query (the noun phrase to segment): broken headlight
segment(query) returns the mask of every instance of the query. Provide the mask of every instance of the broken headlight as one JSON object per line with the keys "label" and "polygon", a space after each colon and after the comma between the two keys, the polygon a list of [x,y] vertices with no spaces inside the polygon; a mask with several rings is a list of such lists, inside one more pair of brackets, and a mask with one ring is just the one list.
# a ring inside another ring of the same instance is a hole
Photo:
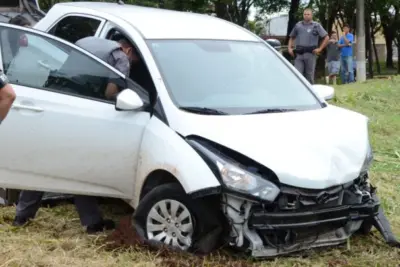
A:
{"label": "broken headlight", "polygon": [[246,169],[245,167],[231,159],[229,159],[223,155],[215,153],[196,142],[195,141],[195,146],[211,161],[214,163],[220,175],[220,177],[223,183],[227,188],[238,192],[256,197],[268,201],[274,201],[280,192],[280,189],[276,185],[257,174]]}

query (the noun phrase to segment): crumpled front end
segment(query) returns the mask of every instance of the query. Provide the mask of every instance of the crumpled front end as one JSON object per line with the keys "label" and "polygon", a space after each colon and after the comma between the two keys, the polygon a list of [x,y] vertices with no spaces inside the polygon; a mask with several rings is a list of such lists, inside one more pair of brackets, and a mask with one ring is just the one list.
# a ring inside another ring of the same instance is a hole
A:
{"label": "crumpled front end", "polygon": [[364,227],[371,226],[374,219],[378,214],[380,205],[379,201],[375,196],[374,189],[370,187],[368,181],[363,177],[357,179],[352,182],[323,190],[313,190],[290,187],[281,187],[281,193],[274,203],[269,204],[253,202],[231,195],[224,195],[223,210],[227,217],[232,229],[230,236],[232,246],[250,251],[253,257],[272,257],[312,248],[336,245],[343,243],[353,234]]}
{"label": "crumpled front end", "polygon": [[196,151],[200,154],[221,183],[222,187],[221,201],[222,211],[230,227],[223,227],[231,231],[226,234],[229,244],[233,247],[248,251],[255,257],[272,257],[312,248],[337,245],[343,243],[352,235],[358,231],[366,233],[374,226],[381,232],[387,243],[395,246],[399,245],[384,214],[374,188],[368,182],[368,170],[373,159],[372,148],[368,148],[364,156],[364,160],[354,178],[330,187],[310,189],[282,182],[274,171],[231,149],[198,137],[191,137],[189,142]]}

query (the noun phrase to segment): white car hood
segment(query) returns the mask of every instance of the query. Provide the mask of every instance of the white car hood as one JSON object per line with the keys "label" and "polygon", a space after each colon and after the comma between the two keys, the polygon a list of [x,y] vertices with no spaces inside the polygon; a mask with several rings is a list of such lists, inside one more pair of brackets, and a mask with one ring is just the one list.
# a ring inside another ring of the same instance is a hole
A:
{"label": "white car hood", "polygon": [[325,108],[317,110],[283,113],[231,116],[212,116],[191,114],[182,112],[180,118],[171,125],[176,131],[185,136],[192,135],[197,135],[221,144],[245,155],[275,172],[281,183],[297,187],[313,189],[322,189],[346,183],[357,178],[367,154],[369,141],[368,134],[368,118],[358,113],[330,105]]}

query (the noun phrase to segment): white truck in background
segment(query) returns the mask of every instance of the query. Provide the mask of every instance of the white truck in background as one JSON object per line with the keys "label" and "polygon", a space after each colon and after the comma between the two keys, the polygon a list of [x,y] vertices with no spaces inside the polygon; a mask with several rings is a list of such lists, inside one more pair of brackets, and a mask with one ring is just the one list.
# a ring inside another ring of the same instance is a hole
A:
{"label": "white truck in background", "polygon": [[39,20],[45,16],[45,12],[42,11],[39,5],[38,0],[1,0],[0,7],[0,22],[8,22],[12,18],[18,15],[22,15],[28,19],[32,24],[32,25],[36,24]]}

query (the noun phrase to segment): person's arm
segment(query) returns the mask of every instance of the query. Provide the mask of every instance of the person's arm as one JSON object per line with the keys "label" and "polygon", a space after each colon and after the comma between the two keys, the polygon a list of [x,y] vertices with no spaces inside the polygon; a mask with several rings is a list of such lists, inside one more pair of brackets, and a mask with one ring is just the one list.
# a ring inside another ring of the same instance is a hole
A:
{"label": "person's arm", "polygon": [[[129,60],[125,53],[121,50],[116,50],[112,55],[114,59],[113,67],[115,68],[122,73],[128,78],[129,77],[130,69],[130,65]],[[118,94],[119,90],[118,86],[114,83],[110,81],[107,85],[105,92],[105,96],[107,99],[111,99],[115,98],[116,94]]]}
{"label": "person's arm", "polygon": [[343,44],[343,38],[341,38],[337,44],[338,48],[343,48],[341,47],[347,46]]}
{"label": "person's arm", "polygon": [[16,97],[16,95],[12,87],[8,82],[8,80],[6,76],[0,72],[0,123],[6,118],[11,107]]}
{"label": "person's arm", "polygon": [[345,46],[348,46],[350,42],[347,38],[346,34],[344,34],[343,37],[344,42]]}
{"label": "person's arm", "polygon": [[319,54],[327,45],[329,40],[329,36],[326,30],[323,28],[321,24],[318,24],[318,28],[317,26],[319,36],[324,39],[323,40],[321,43],[320,47],[314,50],[315,53]]}
{"label": "person's arm", "polygon": [[345,43],[345,46],[351,46],[353,42],[353,35],[351,34],[349,34],[349,38],[348,39],[346,35],[345,34],[343,38]]}
{"label": "person's arm", "polygon": [[290,39],[289,37],[288,47],[288,51],[291,56],[294,56],[293,50],[294,42],[296,38],[297,34],[297,24],[296,24],[289,35]]}

